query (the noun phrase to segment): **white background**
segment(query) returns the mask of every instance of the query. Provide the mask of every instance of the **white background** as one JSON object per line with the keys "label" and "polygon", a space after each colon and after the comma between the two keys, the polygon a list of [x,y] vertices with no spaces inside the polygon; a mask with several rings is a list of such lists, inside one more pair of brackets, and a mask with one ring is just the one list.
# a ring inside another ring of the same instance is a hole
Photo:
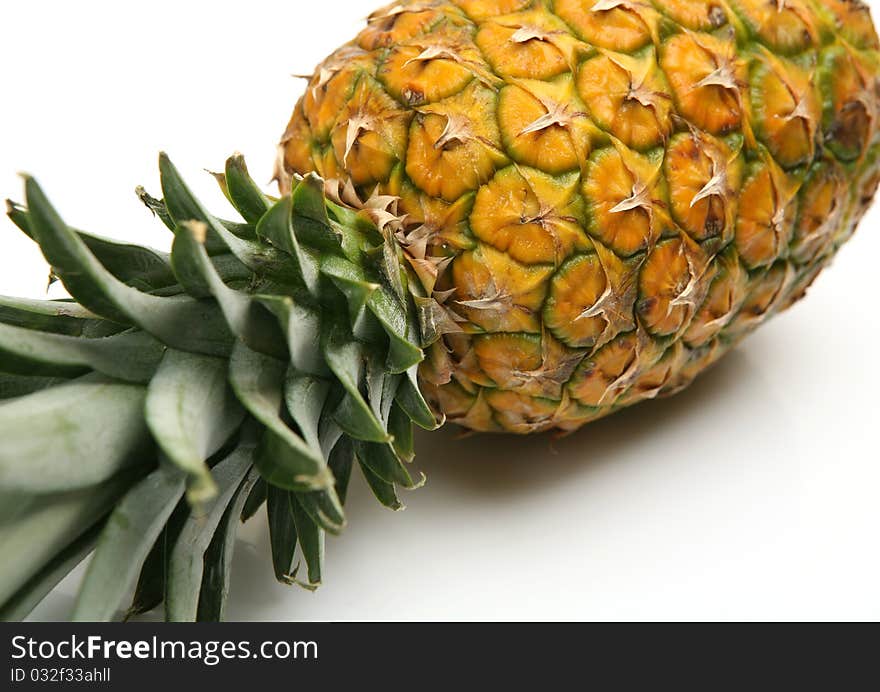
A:
{"label": "white background", "polygon": [[[459,441],[453,430],[420,436],[418,463],[430,476],[426,488],[406,496],[409,509],[398,515],[379,508],[358,478],[348,507],[351,526],[341,538],[329,540],[325,584],[315,595],[274,584],[263,522],[245,526],[235,559],[229,619],[880,619],[880,492],[877,264],[880,259],[879,206],[802,303],[767,325],[683,395],[622,413],[563,440],[478,436]],[[303,84],[289,75],[309,73],[325,54],[354,35],[377,0],[294,2],[29,2],[6,0],[0,25],[0,195],[21,199],[18,170],[33,172],[71,225],[168,249],[169,235],[138,203],[132,192],[137,183],[157,191],[156,152],[165,149],[215,209],[222,201],[202,167],[220,169],[227,153],[243,151],[256,178],[269,182],[276,143]],[[0,293],[40,297],[48,271],[37,249],[4,218],[0,223]],[[76,587],[70,578],[34,615],[37,619],[64,618]]]}

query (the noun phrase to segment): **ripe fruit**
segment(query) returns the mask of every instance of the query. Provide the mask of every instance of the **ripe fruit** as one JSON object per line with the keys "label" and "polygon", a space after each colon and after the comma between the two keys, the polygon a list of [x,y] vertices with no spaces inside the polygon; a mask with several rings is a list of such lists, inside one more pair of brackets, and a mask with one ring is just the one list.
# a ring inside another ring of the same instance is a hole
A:
{"label": "ripe fruit", "polygon": [[767,318],[798,300],[854,229],[873,196],[878,182],[878,42],[866,7],[857,1],[762,0],[637,2],[594,0],[517,1],[416,0],[394,4],[373,14],[363,32],[320,65],[297,106],[281,143],[278,173],[283,188],[297,172],[350,180],[361,194],[394,195],[406,222],[397,234],[425,288],[427,321],[442,320],[420,373],[426,395],[450,420],[473,429],[524,433],[556,428],[568,430],[642,400],[677,392]]}
{"label": "ripe fruit", "polygon": [[[0,544],[10,559],[0,571],[0,619],[21,618],[96,545],[73,616],[80,619],[111,618],[135,582],[134,614],[165,603],[168,619],[219,619],[223,613],[235,524],[266,503],[275,573],[280,580],[313,588],[321,582],[324,535],[344,527],[343,504],[352,467],[359,466],[380,503],[398,509],[397,489],[419,486],[407,467],[414,457],[412,425],[432,429],[444,417],[474,429],[525,433],[554,428],[567,431],[643,399],[677,392],[762,321],[797,300],[854,230],[878,184],[878,41],[866,9],[856,1],[757,0],[638,2],[626,0],[412,0],[378,11],[355,42],[337,51],[312,78],[283,138],[278,171],[283,197],[271,199],[250,179],[241,157],[232,157],[218,180],[241,220],[225,222],[204,210],[166,156],[160,159],[164,200],[138,194],[175,235],[171,255],[111,241],[67,227],[31,177],[25,183],[27,208],[9,202],[9,215],[41,248],[72,301],[0,300]],[[307,570],[301,579],[293,559],[298,545]]]}

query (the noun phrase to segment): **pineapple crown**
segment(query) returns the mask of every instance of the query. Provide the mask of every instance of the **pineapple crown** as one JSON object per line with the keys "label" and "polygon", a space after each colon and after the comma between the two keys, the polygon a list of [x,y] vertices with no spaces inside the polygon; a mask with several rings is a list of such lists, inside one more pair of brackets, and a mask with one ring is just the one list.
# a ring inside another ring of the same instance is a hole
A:
{"label": "pineapple crown", "polygon": [[[232,156],[217,179],[242,221],[224,221],[205,211],[167,156],[160,155],[162,201],[138,189],[139,198],[175,234],[171,254],[115,242],[67,227],[34,178],[25,177],[26,207],[8,202],[10,219],[37,243],[72,299],[39,301],[0,297],[0,484],[4,540],[18,558],[0,573],[0,618],[23,618],[59,580],[95,547],[73,614],[78,620],[112,619],[137,579],[130,615],[151,609],[164,600],[168,620],[221,619],[236,525],[266,503],[276,577],[312,589],[321,583],[325,533],[337,534],[346,524],[342,506],[352,468],[358,465],[379,502],[392,509],[402,509],[397,489],[419,487],[407,467],[413,458],[413,426],[435,429],[439,424],[419,390],[416,370],[424,355],[416,299],[426,300],[394,237],[394,215],[380,204],[361,203],[351,191],[310,176],[294,180],[289,193],[278,200],[266,196],[252,180],[241,155]],[[302,580],[295,564],[296,545],[308,569]]]}

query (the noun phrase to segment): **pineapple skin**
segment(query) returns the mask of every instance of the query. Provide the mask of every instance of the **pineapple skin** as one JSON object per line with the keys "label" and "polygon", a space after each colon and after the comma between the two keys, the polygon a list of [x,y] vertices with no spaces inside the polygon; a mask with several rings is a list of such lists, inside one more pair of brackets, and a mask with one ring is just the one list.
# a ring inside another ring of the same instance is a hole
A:
{"label": "pineapple skin", "polygon": [[362,196],[394,196],[405,223],[397,236],[416,282],[428,355],[419,372],[424,394],[451,421],[474,430],[528,433],[554,429],[568,431],[639,401],[678,392],[766,319],[798,301],[856,227],[872,200],[879,181],[880,46],[867,7],[857,0],[553,0],[408,0],[374,12],[361,34],[320,65],[295,109],[279,148],[278,179],[284,190],[294,174],[319,173],[323,178],[350,181]]}

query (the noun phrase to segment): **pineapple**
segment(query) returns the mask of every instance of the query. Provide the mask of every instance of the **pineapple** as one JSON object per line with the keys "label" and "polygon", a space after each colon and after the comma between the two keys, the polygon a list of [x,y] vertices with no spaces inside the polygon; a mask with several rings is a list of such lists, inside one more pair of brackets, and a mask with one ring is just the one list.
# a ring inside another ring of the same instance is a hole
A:
{"label": "pineapple", "polygon": [[408,0],[375,12],[359,37],[326,60],[311,79],[281,141],[276,173],[281,196],[268,196],[252,181],[241,156],[232,156],[217,179],[240,219],[228,221],[205,210],[166,155],[160,157],[162,199],[138,190],[140,200],[174,233],[171,254],[119,243],[67,226],[34,179],[25,177],[25,205],[8,202],[9,218],[37,243],[72,298],[45,302],[0,297],[0,546],[18,558],[0,569],[0,619],[21,619],[83,557],[94,550],[72,616],[81,620],[111,619],[134,587],[130,616],[163,604],[169,620],[222,619],[236,525],[266,506],[275,575],[312,590],[322,581],[325,536],[344,529],[346,486],[356,466],[381,504],[400,510],[400,490],[416,488],[413,428],[434,429],[447,420],[473,430],[518,433],[570,431],[624,407],[681,390],[763,321],[798,300],[855,229],[880,182],[880,46],[867,10],[858,0]]}
{"label": "pineapple", "polygon": [[416,0],[395,3],[371,15],[366,30],[320,65],[293,114],[280,145],[277,176],[284,191],[298,173],[346,179],[359,194],[395,198],[404,221],[396,234],[425,293],[418,304],[428,353],[419,374],[425,395],[449,420],[474,430],[525,433],[554,429],[568,431],[639,401],[677,392],[763,321],[798,300],[860,220],[878,185],[878,41],[866,7],[857,1],[765,0],[631,2],[624,0]]}

